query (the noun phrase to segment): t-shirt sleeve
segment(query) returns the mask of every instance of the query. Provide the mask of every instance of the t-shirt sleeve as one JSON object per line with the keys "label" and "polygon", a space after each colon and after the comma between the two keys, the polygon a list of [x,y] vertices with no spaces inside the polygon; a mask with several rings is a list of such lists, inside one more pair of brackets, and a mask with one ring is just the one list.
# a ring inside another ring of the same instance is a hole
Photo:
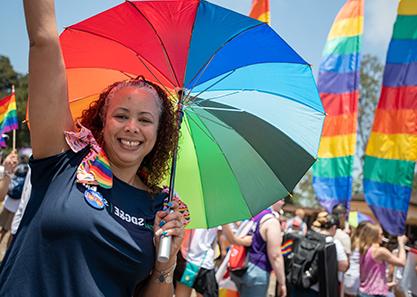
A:
{"label": "t-shirt sleeve", "polygon": [[79,164],[81,163],[82,159],[87,153],[90,148],[87,147],[80,151],[81,152],[76,153],[70,150],[50,157],[39,159],[35,159],[31,158],[29,163],[31,168],[31,183],[34,188],[38,186],[46,185],[50,184],[53,179],[59,172],[72,169],[75,171]]}

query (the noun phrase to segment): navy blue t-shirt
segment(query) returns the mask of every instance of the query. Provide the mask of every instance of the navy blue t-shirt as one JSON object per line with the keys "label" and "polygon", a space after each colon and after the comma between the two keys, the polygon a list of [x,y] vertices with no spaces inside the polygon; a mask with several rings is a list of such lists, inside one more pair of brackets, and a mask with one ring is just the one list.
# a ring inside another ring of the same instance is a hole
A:
{"label": "navy blue t-shirt", "polygon": [[135,287],[149,276],[155,260],[155,255],[152,230],[155,214],[162,206],[165,194],[151,196],[146,192],[133,187],[114,177],[112,190],[98,189],[110,205],[102,210],[94,208],[87,203],[84,197],[85,187],[76,182],[76,169],[88,151],[87,148],[78,153],[68,151],[59,155],[39,160],[31,160],[31,170],[32,194],[16,237],[2,264],[0,272],[0,296],[15,297],[44,297],[71,296],[90,297],[107,296],[111,297],[132,296]]}

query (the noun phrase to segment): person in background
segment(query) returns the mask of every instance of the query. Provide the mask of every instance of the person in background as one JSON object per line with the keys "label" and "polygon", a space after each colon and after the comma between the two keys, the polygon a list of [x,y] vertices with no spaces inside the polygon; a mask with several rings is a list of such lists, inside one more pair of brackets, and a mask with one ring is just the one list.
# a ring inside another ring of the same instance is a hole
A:
{"label": "person in background", "polygon": [[[0,215],[0,224],[1,228],[0,235],[0,243],[8,232],[10,231],[13,218],[18,208],[22,194],[24,184],[29,167],[28,168],[27,159],[20,158],[19,163],[14,169],[12,173],[8,172],[9,169],[5,169],[5,173],[0,188],[2,196],[7,188],[7,194],[0,199],[3,200],[4,198],[4,206],[2,211]],[[9,246],[12,238],[12,236],[10,236],[7,242],[7,246]],[[9,155],[5,161],[10,162]],[[13,151],[10,158],[14,158],[14,154]],[[5,164],[5,168],[9,166]],[[12,161],[13,165],[15,163]]]}
{"label": "person in background", "polygon": [[232,273],[232,279],[235,283],[241,297],[262,297],[266,296],[269,284],[270,276],[270,272],[273,271],[275,272],[278,284],[278,290],[281,297],[287,297],[287,292],[285,280],[284,263],[280,248],[282,241],[282,236],[278,213],[282,208],[284,201],[280,199],[269,209],[263,211],[253,218],[254,226],[252,242],[249,252],[249,261],[247,270],[243,276],[239,277]]}
{"label": "person in background", "polygon": [[344,276],[344,289],[346,297],[351,297],[358,296],[359,292],[360,282],[360,261],[359,242],[363,228],[366,224],[366,221],[365,221],[358,224],[357,228],[353,231],[351,240],[352,242],[352,253],[349,259],[349,268],[346,272]]}
{"label": "person in background", "polygon": [[[16,234],[25,210],[31,194],[31,187],[32,189],[30,178],[31,180],[31,171],[29,166],[28,171],[25,180],[22,191],[22,193],[18,208],[13,218],[11,226],[11,237],[14,238]],[[24,148],[19,151],[19,157],[21,161],[27,164],[29,163],[29,159],[32,154],[31,148]]]}
{"label": "person in background", "polygon": [[305,216],[305,211],[301,208],[299,208],[295,210],[295,216],[287,221],[287,232],[291,233],[295,232],[300,233],[304,236],[307,232],[307,226],[305,222],[303,221]]}
{"label": "person in background", "polygon": [[[334,236],[334,238],[341,242],[345,252],[349,258],[351,254],[351,247],[350,228],[346,221],[348,216],[348,212],[344,204],[338,204],[332,209],[332,214],[336,216],[339,221],[339,225]],[[343,296],[344,294],[344,274],[340,272],[340,295]]]}
{"label": "person in background", "polygon": [[[175,297],[190,297],[193,289],[197,292],[197,296],[212,297],[218,297],[218,287],[215,276],[214,262],[215,254],[215,247],[217,244],[217,228],[212,228],[208,229],[199,229],[187,230],[185,236],[180,252],[177,259],[177,266],[174,273],[175,285]],[[192,265],[195,269],[191,276],[188,266]]]}
{"label": "person in background", "polygon": [[339,240],[342,244],[344,248],[346,254],[349,256],[351,255],[351,241],[349,233],[350,233],[350,229],[349,226],[346,221],[348,214],[346,207],[342,204],[337,204],[333,209],[332,214],[336,216],[337,217],[339,221],[339,225],[336,231],[334,238]]}
{"label": "person in background", "polygon": [[17,210],[13,218],[11,225],[11,238],[14,238],[16,235],[21,221],[25,211],[30,198],[31,192],[32,187],[30,179],[31,179],[31,171],[29,167],[28,173],[27,173],[23,187],[22,193],[19,205]]}
{"label": "person in background", "polygon": [[388,296],[389,291],[386,273],[388,263],[397,266],[404,267],[406,261],[405,244],[407,241],[407,237],[403,235],[398,237],[398,255],[395,255],[386,248],[381,246],[383,235],[382,229],[379,225],[375,225],[369,222],[366,222],[362,229],[359,238],[360,266],[360,282],[359,297],[383,296]]}
{"label": "person in background", "polygon": [[[334,260],[336,260],[337,264],[336,270],[340,273],[344,272],[348,269],[349,265],[348,258],[341,243],[337,239],[333,238],[336,233],[337,227],[339,224],[337,217],[331,215],[324,211],[319,213],[317,217],[312,226],[312,230],[321,234],[325,239],[326,244],[334,244],[336,251],[336,257],[333,261],[329,261],[329,263],[334,263]],[[319,282],[317,282],[309,288],[305,289],[297,287],[293,288],[291,296],[294,297],[316,297],[320,296],[319,289]],[[340,275],[339,280],[340,282]]]}
{"label": "person in background", "polygon": [[[175,284],[175,297],[190,297],[193,289],[197,292],[198,297],[218,297],[218,285],[215,274],[215,264],[214,262],[218,245],[219,228],[211,228],[209,229],[197,229],[187,230],[182,244],[181,251],[178,255],[177,266],[174,274]],[[239,245],[250,246],[252,238],[251,236],[243,236],[241,237],[235,236],[230,224],[222,226],[222,229],[228,242]],[[196,273],[188,274],[190,272],[187,266],[196,268]],[[191,281],[187,278],[196,278]]]}

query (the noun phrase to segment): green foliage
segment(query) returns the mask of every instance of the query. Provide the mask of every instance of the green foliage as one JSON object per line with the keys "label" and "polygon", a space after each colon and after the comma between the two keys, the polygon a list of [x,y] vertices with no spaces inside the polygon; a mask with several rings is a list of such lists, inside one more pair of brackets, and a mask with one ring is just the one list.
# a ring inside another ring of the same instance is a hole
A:
{"label": "green foliage", "polygon": [[[30,142],[29,131],[27,126],[24,122],[26,115],[26,107],[28,95],[28,79],[27,75],[23,75],[16,72],[13,68],[8,58],[4,56],[0,56],[0,99],[10,94],[12,85],[16,86],[15,87],[16,97],[16,104],[19,124],[19,128],[16,132],[16,146],[17,148],[30,146]],[[12,146],[12,132],[8,133],[10,137],[8,142],[9,146],[6,150],[10,150]]]}
{"label": "green foliage", "polygon": [[352,194],[357,194],[362,192],[363,166],[367,142],[372,129],[374,119],[374,115],[379,98],[382,85],[382,78],[384,67],[383,65],[377,57],[366,53],[362,58],[360,73],[360,96],[358,104],[358,115],[357,138],[356,160],[353,178],[354,176]]}
{"label": "green foliage", "polygon": [[298,205],[304,207],[310,207],[314,208],[316,207],[320,207],[319,203],[317,202],[314,190],[312,186],[312,180],[313,176],[312,174],[312,170],[309,170],[303,177],[297,185],[293,192],[293,196],[290,201],[287,201],[287,203]]}

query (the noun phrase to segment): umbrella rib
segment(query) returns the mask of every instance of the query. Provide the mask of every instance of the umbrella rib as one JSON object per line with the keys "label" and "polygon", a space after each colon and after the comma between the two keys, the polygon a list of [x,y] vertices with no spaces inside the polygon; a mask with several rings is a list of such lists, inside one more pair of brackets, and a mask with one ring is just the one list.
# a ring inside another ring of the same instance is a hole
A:
{"label": "umbrella rib", "polygon": [[[218,123],[204,116],[198,115],[200,117],[206,119],[211,122],[227,128],[233,131],[239,135],[241,134],[234,128],[230,126],[225,126]],[[260,158],[267,164],[268,164],[264,159],[250,143],[248,143],[252,148],[255,152],[257,152]],[[284,187],[288,194],[291,192],[291,189],[288,189],[287,186],[281,183],[283,187]],[[207,113],[209,113],[215,118],[221,121],[216,115],[210,112]],[[280,178],[275,172],[274,174],[279,181],[280,179]],[[223,154],[224,156],[224,153],[221,149],[220,145],[218,145]],[[250,209],[248,205],[245,200],[245,202],[248,208],[248,210]],[[206,125],[205,126],[209,132],[210,131],[209,128],[208,129]],[[244,139],[246,139],[242,136],[240,136]],[[204,121],[203,124],[204,126]],[[218,144],[217,141],[216,143]]]}
{"label": "umbrella rib", "polygon": [[[208,117],[198,114],[193,111],[193,113],[197,115],[197,116],[207,120],[208,121],[209,121],[226,129],[227,129],[233,130],[234,129],[226,125],[221,123],[222,122],[217,122],[213,120],[208,118]],[[200,126],[199,128],[204,132],[204,131]],[[197,126],[197,123],[196,124]]]}
{"label": "umbrella rib", "polygon": [[194,105],[193,108],[201,109],[206,110],[215,110],[222,111],[239,112],[243,112],[245,111],[241,109],[237,109],[231,108],[232,109],[224,108],[208,107],[196,105]]}
{"label": "umbrella rib", "polygon": [[153,25],[143,13],[139,10],[137,6],[136,6],[130,1],[125,1],[130,4],[130,6],[134,8],[146,21],[152,29],[153,30],[161,45],[166,59],[168,63],[170,69],[174,77],[176,82],[177,82],[177,86],[181,86],[180,85],[179,81],[175,72],[171,61],[164,43],[163,42],[157,31]]}
{"label": "umbrella rib", "polygon": [[154,76],[155,80],[157,80],[160,86],[172,97],[174,97],[174,96],[167,87],[163,84],[162,83],[154,73],[153,73],[142,59],[144,57],[141,57],[141,56],[137,54],[138,59],[141,61],[145,68],[147,68],[148,71]]}
{"label": "umbrella rib", "polygon": [[[87,30],[78,28],[69,27],[64,30],[70,30],[82,32],[89,34],[108,40],[112,41],[133,52],[137,58],[141,57],[140,61],[150,72],[155,78],[156,76],[147,66],[143,61],[144,60],[155,68],[158,72],[162,76],[173,85],[176,85],[170,79],[157,69],[157,67],[150,62],[141,55],[131,48],[123,44],[117,40],[101,34]],[[76,67],[79,68],[83,68],[81,67]],[[115,69],[119,71],[121,70]]]}
{"label": "umbrella rib", "polygon": [[204,129],[191,117],[188,118],[205,134],[208,138],[214,142],[215,142],[215,141],[214,137],[213,139],[211,135],[207,134],[206,130],[205,132]]}
{"label": "umbrella rib", "polygon": [[191,99],[191,98],[195,98],[199,96],[203,93],[210,89],[211,88],[225,79],[231,75],[236,71],[234,70],[232,70],[226,75],[222,77],[217,81],[212,84],[205,89],[201,91],[196,95],[194,96],[190,96],[192,89],[190,89],[187,95],[187,99],[190,98],[187,102],[192,100]]}
{"label": "umbrella rib", "polygon": [[233,91],[235,92],[230,92],[230,93],[218,96],[216,96],[208,98],[203,99],[200,101],[198,101],[198,104],[205,103],[203,102],[210,101],[216,99],[223,98],[225,97],[234,95],[243,92],[241,91]]}
{"label": "umbrella rib", "polygon": [[[210,133],[210,129],[203,123],[205,122],[201,122],[204,126],[208,132],[205,132],[193,119],[193,121],[217,146],[222,155],[223,155],[224,159],[228,166],[231,172],[233,172],[233,175],[239,188],[241,194],[243,199],[244,197],[243,192],[240,185],[236,177],[236,175],[224,151],[220,145],[215,139],[213,135]],[[246,200],[244,199],[243,200],[247,208],[248,212],[252,215],[250,208]],[[208,119],[206,117],[202,116],[202,118]],[[215,118],[217,118],[216,116],[212,114]],[[211,120],[211,122],[215,123],[217,122],[215,122]],[[196,115],[199,117],[200,117],[200,115]],[[208,135],[206,134],[208,133],[211,135]],[[233,131],[235,131],[234,128]],[[231,128],[230,126],[229,129]]]}
{"label": "umbrella rib", "polygon": [[231,37],[222,44],[212,55],[206,63],[201,66],[203,67],[201,67],[190,81],[194,81],[193,85],[189,88],[191,93],[191,91],[195,86],[197,82],[196,77],[201,77],[215,57],[219,51],[223,48],[234,39],[243,33],[253,29],[260,26],[265,25],[265,23],[260,23],[241,31]]}

